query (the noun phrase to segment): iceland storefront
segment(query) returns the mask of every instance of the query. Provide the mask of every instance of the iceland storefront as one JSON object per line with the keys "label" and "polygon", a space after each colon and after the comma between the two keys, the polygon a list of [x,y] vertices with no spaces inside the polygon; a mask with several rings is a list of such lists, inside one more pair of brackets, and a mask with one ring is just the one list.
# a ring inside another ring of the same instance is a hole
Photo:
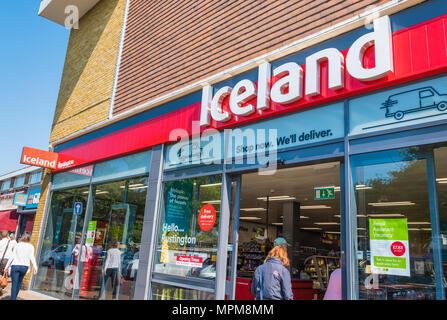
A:
{"label": "iceland storefront", "polygon": [[[153,109],[56,146],[55,152],[73,160],[70,168],[53,173],[38,250],[39,272],[32,279],[32,289],[65,299],[112,299],[115,292],[118,299],[254,299],[249,292],[254,269],[262,262],[276,237],[281,236],[288,241],[294,299],[322,299],[332,271],[341,267],[343,299],[445,299],[447,255],[447,28],[447,4],[439,1],[436,7],[430,2],[396,14],[375,19],[374,23],[275,61],[259,63],[259,67]],[[104,273],[105,253],[116,244],[122,255],[116,282],[113,273]]]}

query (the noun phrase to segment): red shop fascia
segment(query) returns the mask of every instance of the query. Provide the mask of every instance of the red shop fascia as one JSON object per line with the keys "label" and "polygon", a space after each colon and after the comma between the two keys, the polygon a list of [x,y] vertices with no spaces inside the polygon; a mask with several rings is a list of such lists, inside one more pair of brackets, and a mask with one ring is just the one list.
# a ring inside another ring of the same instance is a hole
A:
{"label": "red shop fascia", "polygon": [[[313,66],[290,64],[282,65],[271,71],[268,64],[260,67],[258,72],[259,78],[257,84],[242,80],[232,88],[219,88],[215,94],[210,86],[202,88],[202,100],[185,106],[177,110],[119,129],[115,131],[58,151],[60,157],[77,160],[63,170],[110,159],[148,149],[153,146],[170,142],[170,134],[175,129],[181,129],[190,137],[193,133],[193,123],[201,122],[200,132],[210,128],[221,130],[250,123],[365,93],[441,73],[447,71],[447,14],[392,33],[387,16],[374,20],[374,29],[359,38],[347,50],[327,52],[318,51],[306,60],[311,62]],[[63,171],[57,168],[54,172]]]}

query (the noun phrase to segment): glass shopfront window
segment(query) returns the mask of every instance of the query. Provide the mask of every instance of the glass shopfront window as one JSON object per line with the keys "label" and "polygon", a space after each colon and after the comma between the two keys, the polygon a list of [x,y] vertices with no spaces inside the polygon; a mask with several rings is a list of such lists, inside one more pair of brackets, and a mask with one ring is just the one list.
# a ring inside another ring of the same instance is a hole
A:
{"label": "glass shopfront window", "polygon": [[[88,223],[88,228],[85,241],[88,257],[83,263],[82,270],[88,270],[88,285],[81,285],[81,290],[79,294],[79,299],[113,299],[128,300],[132,299],[138,268],[139,254],[147,188],[147,177],[141,177],[100,184],[92,185],[93,201],[93,209],[92,216]],[[112,262],[116,258],[116,263]]]}
{"label": "glass shopfront window", "polygon": [[[65,299],[70,299],[76,284],[75,278],[77,275],[76,268],[78,257],[76,253],[78,248],[77,244],[81,237],[83,228],[89,190],[88,186],[79,188],[53,192],[50,211],[43,239],[38,269],[38,273],[35,277],[34,284],[34,288],[50,295]],[[75,204],[81,204],[82,210],[75,212]]]}
{"label": "glass shopfront window", "polygon": [[31,174],[30,174],[29,178],[28,185],[32,185],[35,184],[40,183],[42,176],[42,171],[37,171],[39,172],[35,172]]}
{"label": "glass shopfront window", "polygon": [[39,258],[39,272],[34,279],[33,289],[65,299],[132,299],[137,275],[145,206],[148,184],[148,174],[151,156],[151,150],[140,153],[56,174],[53,178],[51,202]]}
{"label": "glass shopfront window", "polygon": [[23,186],[25,181],[25,175],[21,175],[23,176],[16,177],[14,183],[14,188],[19,188]]}
{"label": "glass shopfront window", "polygon": [[214,294],[209,292],[201,291],[197,290],[178,287],[165,284],[153,283],[152,286],[152,294],[153,300],[214,300]]}
{"label": "glass shopfront window", "polygon": [[357,225],[357,246],[356,252],[358,275],[358,299],[395,300],[436,299],[436,283],[433,241],[436,237],[432,232],[432,224],[438,223],[430,219],[434,203],[430,203],[429,186],[429,150],[420,147],[402,149],[359,155],[351,157],[352,171],[355,199]]}
{"label": "glass shopfront window", "polygon": [[83,167],[76,170],[72,170],[64,172],[59,173],[54,175],[52,183],[52,189],[57,190],[79,186],[89,184],[91,181],[93,168],[93,164],[92,166]]}
{"label": "glass shopfront window", "polygon": [[436,181],[437,195],[439,215],[439,242],[441,256],[443,275],[444,273],[443,282],[447,284],[445,280],[445,276],[447,273],[447,167],[445,164],[447,160],[447,147],[442,147],[434,150],[434,155],[436,175]]}
{"label": "glass shopfront window", "polygon": [[0,191],[5,191],[9,189],[10,188],[11,180],[5,180],[7,181],[3,181],[3,183],[2,183]]}
{"label": "glass shopfront window", "polygon": [[218,240],[219,213],[220,209],[222,177],[220,174],[211,176],[166,182],[164,188],[158,233],[154,267],[154,272],[187,277],[194,277],[210,279],[216,279],[216,263]]}

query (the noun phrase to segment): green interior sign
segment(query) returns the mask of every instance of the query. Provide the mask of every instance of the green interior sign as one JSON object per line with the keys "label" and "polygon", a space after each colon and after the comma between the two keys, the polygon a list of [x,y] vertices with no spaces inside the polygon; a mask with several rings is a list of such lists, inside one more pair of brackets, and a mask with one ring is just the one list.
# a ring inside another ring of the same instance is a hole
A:
{"label": "green interior sign", "polygon": [[316,188],[314,189],[315,193],[315,200],[322,200],[335,199],[335,187],[324,187],[320,188]]}

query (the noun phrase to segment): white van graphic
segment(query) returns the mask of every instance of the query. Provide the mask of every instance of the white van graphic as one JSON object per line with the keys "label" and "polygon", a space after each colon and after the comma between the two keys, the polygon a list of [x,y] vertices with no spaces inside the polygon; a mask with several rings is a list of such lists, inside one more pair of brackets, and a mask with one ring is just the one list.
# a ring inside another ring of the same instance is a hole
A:
{"label": "white van graphic", "polygon": [[393,117],[397,120],[403,119],[404,115],[408,113],[416,112],[432,108],[436,108],[442,112],[447,110],[447,94],[439,94],[433,87],[429,86],[392,95],[383,103],[381,109],[386,109],[385,117]]}

